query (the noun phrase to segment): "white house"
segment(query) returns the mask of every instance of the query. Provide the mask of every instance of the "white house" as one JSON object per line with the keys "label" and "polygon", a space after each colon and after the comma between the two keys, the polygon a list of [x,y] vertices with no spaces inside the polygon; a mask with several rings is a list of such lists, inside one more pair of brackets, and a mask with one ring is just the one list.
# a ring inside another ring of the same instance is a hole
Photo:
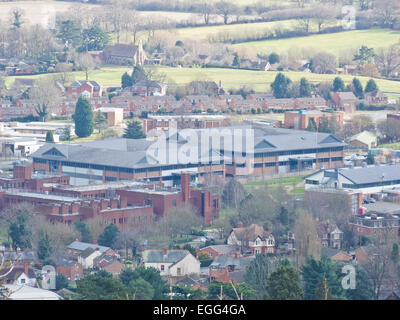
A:
{"label": "white house", "polygon": [[169,276],[176,277],[192,275],[200,276],[200,261],[193,256],[189,251],[185,250],[153,250],[149,249],[143,251],[142,256],[143,260],[143,264],[146,268],[153,267],[159,270],[161,276]]}
{"label": "white house", "polygon": [[62,300],[62,297],[55,293],[51,291],[33,287],[22,285],[11,284],[7,284],[3,286],[5,290],[4,293],[8,299],[13,300]]}
{"label": "white house", "polygon": [[85,269],[91,268],[93,267],[95,258],[99,257],[101,254],[100,249],[98,248],[90,248],[90,247],[81,252],[81,253],[78,257],[78,263],[80,263],[83,267]]}

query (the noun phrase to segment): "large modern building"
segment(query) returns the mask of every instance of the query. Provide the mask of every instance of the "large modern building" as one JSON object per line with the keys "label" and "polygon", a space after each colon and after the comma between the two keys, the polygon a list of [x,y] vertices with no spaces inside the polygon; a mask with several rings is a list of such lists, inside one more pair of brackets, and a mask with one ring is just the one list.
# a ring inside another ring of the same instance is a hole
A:
{"label": "large modern building", "polygon": [[378,193],[387,190],[395,189],[400,187],[400,164],[386,165],[375,165],[363,167],[343,168],[338,169],[322,170],[311,175],[306,178],[305,186],[306,190],[318,186],[327,188],[342,189],[348,189],[355,190],[361,193],[366,194]]}
{"label": "large modern building", "polygon": [[35,171],[52,172],[71,176],[71,185],[82,185],[112,181],[131,180],[162,181],[166,185],[175,186],[174,177],[184,170],[191,173],[194,180],[202,181],[206,175],[233,176],[262,176],[324,168],[334,168],[343,166],[343,151],[346,144],[330,134],[266,127],[237,126],[214,129],[188,129],[159,138],[155,140],[114,138],[77,144],[46,144],[32,155]]}

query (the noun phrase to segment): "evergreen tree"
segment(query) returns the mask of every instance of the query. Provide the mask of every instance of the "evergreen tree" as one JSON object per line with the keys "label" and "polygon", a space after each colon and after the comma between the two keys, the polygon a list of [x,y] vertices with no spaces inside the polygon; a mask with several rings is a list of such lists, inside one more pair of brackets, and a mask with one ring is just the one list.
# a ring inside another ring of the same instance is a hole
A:
{"label": "evergreen tree", "polygon": [[268,58],[268,60],[271,65],[277,63],[279,63],[280,62],[280,58],[278,54],[276,53],[271,53]]}
{"label": "evergreen tree", "polygon": [[9,235],[11,238],[13,243],[13,247],[22,249],[31,248],[31,231],[29,228],[28,222],[28,218],[26,214],[21,214],[17,217],[16,221],[11,224],[9,228]]}
{"label": "evergreen tree", "polygon": [[60,39],[65,45],[68,41],[68,45],[73,45],[71,46],[76,47],[80,45],[82,41],[82,37],[80,28],[76,23],[74,20],[64,20],[66,21],[61,21],[58,34],[57,33],[57,38]]}
{"label": "evergreen tree", "polygon": [[274,97],[279,99],[281,98],[285,98],[289,97],[289,94],[288,87],[291,82],[291,80],[281,73],[280,74],[279,72],[274,81],[271,85],[271,88],[273,92]]}
{"label": "evergreen tree", "polygon": [[298,272],[291,266],[287,266],[279,265],[276,271],[272,272],[268,280],[268,292],[271,299],[276,300],[300,300],[303,296],[303,292],[300,284]]}
{"label": "evergreen tree", "polygon": [[377,90],[379,90],[377,85],[375,81],[376,80],[370,79],[367,83],[365,90],[365,93],[375,93],[379,91]]}
{"label": "evergreen tree", "polygon": [[239,69],[240,65],[240,59],[238,55],[238,53],[234,53],[234,58],[232,64],[233,67],[238,67]]}
{"label": "evergreen tree", "polygon": [[136,301],[137,300],[152,300],[154,296],[154,288],[145,280],[141,278],[137,278],[139,279],[133,280],[129,283],[128,288],[133,298],[134,297]]}
{"label": "evergreen tree", "polygon": [[108,125],[107,119],[104,117],[103,113],[99,110],[98,110],[95,116],[94,121],[94,126],[98,131],[99,133],[104,130],[107,129]]}
{"label": "evergreen tree", "polygon": [[79,220],[77,220],[74,224],[75,228],[81,235],[81,241],[83,242],[90,243],[92,240],[92,236],[90,230],[85,223]]}
{"label": "evergreen tree", "polygon": [[132,81],[132,84],[135,84],[143,80],[146,80],[146,74],[142,66],[138,65],[140,66],[135,66],[132,73],[131,77]]}
{"label": "evergreen tree", "polygon": [[258,254],[255,258],[250,264],[248,268],[244,277],[245,281],[254,288],[259,299],[266,299],[268,296],[267,284],[269,275],[271,270],[271,265],[268,257],[264,254]]}
{"label": "evergreen tree", "polygon": [[71,126],[69,125],[66,127],[65,127],[60,137],[60,140],[63,141],[70,141],[71,139]]}
{"label": "evergreen tree", "polygon": [[54,137],[52,131],[48,131],[46,134],[46,136],[45,141],[47,142],[54,143]]}
{"label": "evergreen tree", "polygon": [[353,86],[353,92],[354,94],[357,98],[362,99],[364,98],[363,87],[359,79],[358,78],[354,78],[352,82]]}
{"label": "evergreen tree", "polygon": [[320,121],[319,127],[318,128],[318,132],[329,133],[330,133],[329,122],[328,118],[326,117],[322,117]]}
{"label": "evergreen tree", "polygon": [[53,250],[51,246],[49,237],[47,233],[48,232],[41,231],[40,233],[38,245],[38,249],[37,253],[39,261],[43,263],[46,263],[47,259],[50,258],[51,254],[52,254]]}
{"label": "evergreen tree", "polygon": [[[324,277],[326,280],[326,284],[330,289],[329,296],[335,300],[344,298],[344,289],[342,288],[341,281],[340,277],[338,276],[337,269],[330,259],[324,256],[318,261],[312,257],[307,259],[306,263],[301,267],[301,272],[303,277],[304,283],[304,299],[311,300],[321,298],[321,292],[323,293],[322,297],[325,297],[327,292],[323,279]],[[321,287],[318,289],[316,288]]]}
{"label": "evergreen tree", "polygon": [[311,97],[311,86],[309,82],[306,78],[302,77],[300,81],[300,97]]}
{"label": "evergreen tree", "polygon": [[343,92],[345,89],[345,85],[342,79],[343,78],[337,77],[336,77],[333,82],[333,91],[336,92]]}
{"label": "evergreen tree", "polygon": [[98,26],[95,25],[87,29],[84,29],[82,33],[82,45],[78,48],[78,52],[94,51],[103,50],[110,42],[110,37],[108,33]]}
{"label": "evergreen tree", "polygon": [[121,87],[124,88],[129,87],[133,85],[132,77],[126,72],[122,75],[121,82]]}
{"label": "evergreen tree", "polygon": [[98,244],[103,246],[112,247],[114,243],[118,236],[119,232],[119,231],[116,225],[112,223],[105,228],[102,234],[101,233],[98,239]]}
{"label": "evergreen tree", "polygon": [[314,118],[310,118],[308,123],[307,130],[307,131],[316,132],[317,130],[317,128]]}
{"label": "evergreen tree", "polygon": [[82,96],[80,96],[76,105],[75,113],[73,117],[75,124],[75,132],[78,137],[86,137],[90,136],[93,132],[94,128],[94,123],[92,107],[87,99]]}
{"label": "evergreen tree", "polygon": [[[345,290],[345,295],[348,300],[372,300],[374,297],[374,292],[372,283],[365,271],[359,265],[355,265],[356,279],[356,285],[355,289],[349,289]],[[341,272],[341,266],[339,266],[337,270],[338,274],[338,277],[342,277],[343,275]]]}
{"label": "evergreen tree", "polygon": [[331,290],[329,286],[325,277],[323,277],[316,288],[315,293],[315,300],[331,300],[332,298],[331,294]]}
{"label": "evergreen tree", "polygon": [[146,138],[146,136],[142,129],[142,125],[141,125],[140,121],[134,120],[130,122],[129,122],[127,127],[124,132],[123,136],[124,138],[133,139],[139,139]]}

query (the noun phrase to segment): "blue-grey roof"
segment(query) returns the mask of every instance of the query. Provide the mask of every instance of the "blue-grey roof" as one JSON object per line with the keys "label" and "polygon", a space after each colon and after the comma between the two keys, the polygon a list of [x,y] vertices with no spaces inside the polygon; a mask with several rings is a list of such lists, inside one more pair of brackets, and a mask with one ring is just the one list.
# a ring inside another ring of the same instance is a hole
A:
{"label": "blue-grey roof", "polygon": [[186,250],[167,250],[167,254],[165,256],[164,254],[164,250],[145,250],[143,253],[143,262],[148,263],[175,263],[181,260],[190,253]]}
{"label": "blue-grey roof", "polygon": [[89,248],[96,250],[96,248],[99,248],[100,252],[100,253],[104,253],[106,251],[110,249],[110,247],[101,246],[96,244],[87,243],[83,242],[75,241],[69,245],[68,244],[67,249],[70,249],[79,251],[83,251]]}
{"label": "blue-grey roof", "polygon": [[210,265],[211,268],[225,268],[229,266],[234,266],[234,270],[243,270],[243,269],[248,267],[254,258],[255,257],[244,257],[234,258],[227,256],[217,256],[214,260]]}
{"label": "blue-grey roof", "polygon": [[351,181],[356,184],[379,183],[381,182],[400,181],[400,164],[394,164],[392,165],[379,165],[364,167],[345,168],[339,169],[338,173]]}

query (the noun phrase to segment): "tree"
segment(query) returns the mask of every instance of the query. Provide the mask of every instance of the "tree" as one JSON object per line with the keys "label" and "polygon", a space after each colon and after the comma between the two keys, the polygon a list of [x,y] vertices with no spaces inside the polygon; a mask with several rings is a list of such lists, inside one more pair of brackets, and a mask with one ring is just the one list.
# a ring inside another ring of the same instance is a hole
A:
{"label": "tree", "polygon": [[93,132],[94,128],[94,123],[92,107],[87,99],[82,96],[80,96],[76,105],[75,114],[74,112],[73,118],[75,122],[75,132],[78,137],[86,137],[90,136]]}
{"label": "tree", "polygon": [[142,125],[141,125],[140,121],[134,120],[129,122],[128,123],[127,127],[124,131],[123,137],[129,139],[141,139],[146,138],[146,136],[142,129]]}
{"label": "tree", "polygon": [[43,231],[41,231],[38,245],[38,249],[37,253],[39,261],[43,263],[47,263],[46,262],[50,257],[53,251],[52,247],[51,246],[49,237],[47,233]]}
{"label": "tree", "polygon": [[271,65],[274,64],[279,63],[280,61],[280,56],[276,53],[272,53],[268,56],[268,60]]}
{"label": "tree", "polygon": [[60,140],[63,141],[70,141],[71,139],[71,126],[69,125],[67,126],[63,129],[61,136],[60,134]]}
{"label": "tree", "polygon": [[94,121],[94,128],[98,130],[99,133],[104,130],[107,129],[108,125],[107,119],[106,119],[103,114],[99,109],[95,116]]}
{"label": "tree", "polygon": [[268,280],[268,292],[271,299],[276,300],[298,300],[302,299],[303,295],[302,289],[300,285],[299,276],[298,272],[292,267],[279,265],[276,271],[272,272]]}
{"label": "tree", "polygon": [[101,233],[98,239],[98,244],[103,246],[112,247],[113,247],[114,243],[116,240],[118,236],[119,232],[118,227],[114,224],[112,223],[105,228],[102,234]]}
{"label": "tree", "polygon": [[81,241],[83,242],[90,243],[92,240],[91,232],[90,231],[86,224],[80,220],[76,220],[74,224],[75,229],[81,234]]}
{"label": "tree", "polygon": [[[345,290],[345,295],[348,300],[369,300],[373,299],[374,295],[373,287],[371,282],[363,268],[358,265],[355,265],[356,283],[356,289],[351,289]],[[342,277],[343,275],[341,272],[338,277]],[[341,268],[338,268],[338,272],[340,272]]]}
{"label": "tree", "polygon": [[139,66],[135,66],[132,72],[131,78],[132,84],[132,85],[137,83],[145,79],[146,77],[145,71],[144,70],[142,66],[138,65]]}
{"label": "tree", "polygon": [[82,53],[77,56],[74,61],[76,68],[85,72],[85,80],[88,81],[89,79],[89,74],[91,70],[95,68],[97,64],[95,60],[90,54],[86,53]]}
{"label": "tree", "polygon": [[239,54],[235,52],[234,54],[234,58],[232,64],[233,67],[240,67],[240,59],[238,55]]}
{"label": "tree", "polygon": [[203,222],[201,218],[196,214],[193,207],[189,205],[180,205],[182,206],[173,207],[168,210],[160,222],[160,226],[166,235],[171,236],[176,236],[186,234],[191,234],[192,230],[198,227],[201,227]]}
{"label": "tree", "polygon": [[376,80],[370,79],[367,83],[367,84],[365,88],[365,93],[377,93],[379,89],[375,81]]}
{"label": "tree", "polygon": [[364,98],[364,94],[363,87],[359,79],[354,77],[352,82],[354,90],[353,91],[354,95],[360,99],[362,99]]}
{"label": "tree", "polygon": [[121,82],[121,87],[124,88],[129,87],[133,85],[133,82],[131,76],[126,72],[122,75]]}
{"label": "tree", "polygon": [[202,4],[201,2],[199,8],[204,20],[204,22],[207,26],[208,25],[210,21],[210,17],[213,12],[214,14],[215,9],[213,4],[209,3],[209,1],[205,0],[203,0]]}
{"label": "tree", "polygon": [[47,142],[54,143],[54,137],[52,131],[48,131],[46,134],[46,136],[45,141]]}
{"label": "tree", "polygon": [[301,212],[296,222],[294,231],[295,235],[296,258],[298,265],[301,265],[309,256],[313,256],[319,259],[321,250],[321,243],[318,237],[315,221],[310,214],[305,212]]}
{"label": "tree", "polygon": [[341,284],[341,280],[338,276],[337,267],[332,263],[330,259],[324,256],[321,260],[317,261],[312,257],[307,259],[306,263],[301,267],[301,271],[304,282],[304,300],[323,299],[328,297],[334,300],[339,299],[344,299],[344,291]]}
{"label": "tree", "polygon": [[128,288],[130,291],[135,300],[152,300],[154,296],[154,288],[145,280],[141,278],[137,278],[139,279],[133,280],[129,283]]}
{"label": "tree", "polygon": [[31,88],[29,93],[29,97],[36,102],[35,109],[36,112],[42,121],[46,121],[46,120],[53,109],[56,108],[61,100],[61,94],[58,88],[57,88],[53,79],[49,77],[43,78],[35,80],[35,85]]}
{"label": "tree", "polygon": [[69,285],[68,279],[62,274],[58,273],[56,276],[56,291],[58,291],[64,288],[67,288]]}
{"label": "tree", "polygon": [[82,41],[81,30],[78,24],[73,20],[65,20],[60,22],[59,29],[57,36],[57,38],[61,40],[65,45],[67,47],[71,46],[75,48],[79,46],[80,45]]}
{"label": "tree", "polygon": [[288,86],[291,82],[290,78],[285,77],[283,73],[278,73],[274,81],[271,85],[271,89],[272,89],[274,97],[279,99],[280,98],[287,98],[288,96]]}
{"label": "tree", "polygon": [[381,74],[385,77],[390,77],[400,70],[400,44],[395,44],[387,48],[383,48],[379,50],[375,60],[378,68]]}
{"label": "tree", "polygon": [[310,62],[310,68],[312,72],[322,74],[332,73],[336,73],[337,61],[337,60],[336,56],[330,53],[326,52],[319,52],[313,56]]}
{"label": "tree", "polygon": [[215,6],[216,12],[223,17],[224,24],[228,24],[229,16],[233,14],[237,11],[237,6],[230,2],[226,1],[221,1],[215,4]]}
{"label": "tree", "polygon": [[255,289],[258,299],[264,299],[268,298],[268,278],[272,270],[271,271],[272,266],[269,258],[264,254],[257,254],[255,258],[250,264],[246,272],[244,277],[245,281],[249,284]]}
{"label": "tree", "polygon": [[310,118],[308,124],[306,131],[307,129],[307,131],[316,132],[317,130],[317,128],[314,118]]}
{"label": "tree", "polygon": [[9,236],[11,237],[13,245],[14,248],[18,248],[22,249],[31,248],[31,239],[32,233],[29,227],[28,220],[28,216],[25,214],[20,214],[22,215],[18,215],[16,221],[11,224],[9,228]]}
{"label": "tree", "polygon": [[103,30],[98,26],[93,26],[88,29],[84,29],[82,33],[82,45],[78,48],[78,52],[82,52],[95,51],[102,50],[109,44],[110,40],[109,34]]}
{"label": "tree", "polygon": [[81,279],[76,281],[77,291],[85,300],[121,300],[125,299],[128,292],[127,288],[123,284],[120,280],[112,277],[112,275],[106,272],[99,272],[95,274],[90,274]]}
{"label": "tree", "polygon": [[359,50],[358,53],[355,54],[353,58],[353,61],[358,61],[358,63],[362,66],[372,61],[375,56],[374,49],[372,48],[368,48],[368,47],[363,45]]}
{"label": "tree", "polygon": [[238,208],[240,203],[246,196],[246,192],[242,184],[236,180],[235,179],[231,179],[225,184],[222,195],[222,200],[223,204],[227,207]]}
{"label": "tree", "polygon": [[300,81],[300,97],[311,97],[311,86],[309,82],[306,78],[302,77]]}
{"label": "tree", "polygon": [[19,9],[17,8],[13,10],[12,15],[13,20],[12,23],[12,29],[16,30],[21,28],[23,23],[22,18],[23,12]]}
{"label": "tree", "polygon": [[342,79],[343,78],[337,77],[336,77],[333,82],[333,91],[336,92],[343,92],[345,89],[345,85]]}

